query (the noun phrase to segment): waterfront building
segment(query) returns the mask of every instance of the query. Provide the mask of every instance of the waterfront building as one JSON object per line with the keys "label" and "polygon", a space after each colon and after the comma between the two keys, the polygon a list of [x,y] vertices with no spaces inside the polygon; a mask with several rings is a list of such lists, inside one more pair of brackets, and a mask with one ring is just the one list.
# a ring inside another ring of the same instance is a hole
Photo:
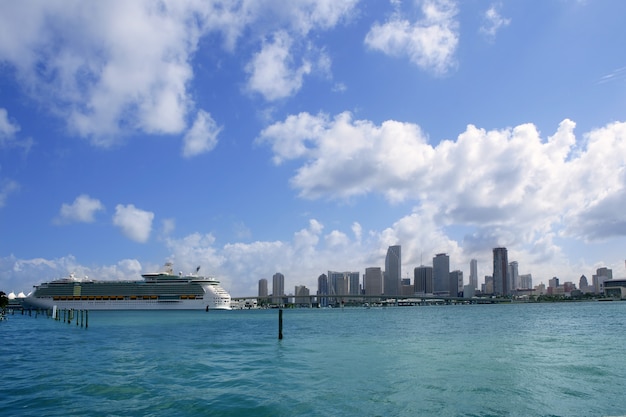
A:
{"label": "waterfront building", "polygon": [[321,274],[318,278],[318,288],[317,292],[318,298],[318,302],[320,307],[327,307],[329,302],[327,297],[319,297],[329,294],[329,282],[328,278],[326,274]]}
{"label": "waterfront building", "polygon": [[383,294],[390,296],[395,296],[400,294],[401,266],[401,245],[395,245],[393,246],[389,246],[385,260],[385,268],[384,277]]}
{"label": "waterfront building", "polygon": [[470,284],[466,285],[464,285],[463,290],[463,297],[466,298],[473,298],[475,295],[475,288]]}
{"label": "waterfront building", "polygon": [[497,296],[505,296],[510,294],[507,275],[508,269],[508,253],[505,247],[493,248],[493,294]]}
{"label": "waterfront building", "polygon": [[414,268],[414,283],[415,287],[414,292],[420,294],[433,294],[433,267],[421,265],[421,266]]}
{"label": "waterfront building", "polygon": [[533,288],[532,279],[532,274],[524,274],[519,276],[520,282],[520,288],[523,289],[531,289]]}
{"label": "waterfront building", "polygon": [[509,263],[507,274],[507,279],[508,283],[509,293],[514,293],[519,287],[519,282],[518,261],[513,261]]}
{"label": "waterfront building", "polygon": [[308,306],[311,304],[310,297],[310,293],[309,289],[305,286],[303,285],[299,285],[301,286],[295,286],[294,296],[295,294],[294,303],[297,305],[303,305]]}
{"label": "waterfront building", "polygon": [[410,278],[404,278],[402,279],[401,280],[401,284],[400,295],[405,296],[410,296],[414,294],[414,285],[411,284],[411,282]]}
{"label": "waterfront building", "polygon": [[604,282],[613,278],[611,269],[605,267],[597,268],[596,274],[592,275],[592,284],[594,288],[595,293],[600,294],[604,292]]}
{"label": "waterfront building", "polygon": [[283,274],[278,272],[273,275],[272,302],[275,304],[280,305],[284,304],[285,291],[284,290],[284,284],[285,278]]}
{"label": "waterfront building", "polygon": [[470,264],[470,268],[469,285],[470,285],[476,290],[478,289],[477,264],[477,260],[475,259],[471,259]]}
{"label": "waterfront building", "polygon": [[263,299],[267,300],[269,294],[268,289],[268,283],[267,279],[264,279],[264,278],[259,280],[258,285],[258,293],[259,301],[263,300]]}
{"label": "waterfront building", "polygon": [[458,297],[463,290],[463,272],[459,270],[456,270],[449,273],[449,297]]}
{"label": "waterfront building", "polygon": [[553,278],[549,280],[549,284],[548,288],[558,288],[559,286],[559,280],[557,277],[553,277]]}
{"label": "waterfront building", "polygon": [[382,295],[383,291],[383,273],[381,267],[369,267],[365,269],[364,284],[364,289],[365,295],[369,295],[371,296],[378,295]]}
{"label": "waterfront building", "polygon": [[440,295],[449,295],[449,275],[450,271],[449,260],[449,256],[444,253],[436,254],[436,255],[433,259],[433,293]]}
{"label": "waterfront building", "polygon": [[483,284],[482,293],[485,294],[494,294],[493,277],[491,276],[485,276],[485,283]]}
{"label": "waterfront building", "polygon": [[361,294],[360,277],[360,273],[358,272],[346,272],[346,273],[348,280],[348,294],[357,296]]}

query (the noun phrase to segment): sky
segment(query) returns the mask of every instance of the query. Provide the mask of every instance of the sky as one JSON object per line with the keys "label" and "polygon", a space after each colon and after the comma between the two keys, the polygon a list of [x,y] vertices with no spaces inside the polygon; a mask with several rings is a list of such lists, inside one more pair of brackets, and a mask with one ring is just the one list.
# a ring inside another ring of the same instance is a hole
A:
{"label": "sky", "polygon": [[330,271],[360,271],[383,263],[389,245],[402,245],[402,278],[412,278],[415,266],[431,264],[436,253],[448,253],[452,270],[461,269],[468,283],[470,259],[478,259],[479,284],[492,272],[492,248],[506,246],[509,260],[519,262],[519,274],[532,274],[535,285],[555,277],[576,283],[583,274],[590,278],[600,266],[612,267],[614,278],[626,276],[626,25],[626,2],[618,0],[464,1],[445,0],[383,1],[333,0],[146,1],[0,1],[0,291],[29,293],[34,285],[71,274],[92,279],[137,279],[171,261],[176,270],[214,275],[234,297],[256,296],[260,279],[283,273],[288,294],[301,284],[316,292],[318,275]]}

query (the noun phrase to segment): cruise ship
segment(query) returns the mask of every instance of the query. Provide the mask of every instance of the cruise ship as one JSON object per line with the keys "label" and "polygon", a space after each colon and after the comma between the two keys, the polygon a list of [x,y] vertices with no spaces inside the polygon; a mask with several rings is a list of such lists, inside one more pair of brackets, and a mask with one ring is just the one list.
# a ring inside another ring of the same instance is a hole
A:
{"label": "cruise ship", "polygon": [[166,263],[164,271],[142,274],[143,280],[129,281],[116,281],[79,279],[72,274],[67,278],[43,283],[34,287],[34,291],[24,300],[24,305],[39,308],[56,308],[95,310],[192,310],[196,309],[213,310],[231,310],[231,295],[221,287],[219,281],[214,278],[197,275],[199,266],[194,274],[174,274],[171,263]]}

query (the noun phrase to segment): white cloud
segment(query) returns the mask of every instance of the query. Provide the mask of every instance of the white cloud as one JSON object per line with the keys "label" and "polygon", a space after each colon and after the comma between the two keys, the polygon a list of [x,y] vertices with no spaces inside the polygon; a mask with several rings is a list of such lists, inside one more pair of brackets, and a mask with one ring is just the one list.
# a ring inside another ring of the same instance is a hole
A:
{"label": "white cloud", "polygon": [[76,198],[72,204],[62,204],[60,211],[59,216],[56,220],[57,223],[82,222],[89,223],[94,221],[94,217],[96,212],[104,210],[104,206],[98,199],[94,199],[85,194],[82,194]]}
{"label": "white cloud", "polygon": [[203,110],[199,110],[195,121],[193,125],[185,135],[183,140],[184,144],[183,149],[183,156],[190,157],[211,151],[217,144],[218,140],[217,138],[222,129],[214,120],[209,113]]}
{"label": "white cloud", "polygon": [[266,100],[271,101],[291,96],[301,88],[303,80],[303,76],[311,72],[311,64],[305,60],[299,67],[293,68],[293,58],[290,51],[292,39],[286,32],[282,31],[274,34],[272,41],[263,43],[261,50],[252,59],[245,70],[249,73],[248,89],[253,92],[260,93]]}
{"label": "white cloud", "polygon": [[13,123],[9,118],[7,110],[3,108],[0,108],[0,149],[4,148],[17,147],[23,148],[27,153],[34,143],[33,138],[19,139],[17,137],[17,133],[22,129],[17,123]]}
{"label": "white cloud", "polygon": [[20,126],[11,122],[8,117],[7,109],[0,108],[0,145],[3,145],[7,141],[13,138],[15,134],[20,130]]}
{"label": "white cloud", "polygon": [[413,63],[419,67],[439,75],[444,74],[455,65],[454,55],[458,44],[458,22],[456,18],[457,10],[455,2],[447,0],[427,0],[422,3],[423,19],[413,23],[402,17],[400,13],[396,13],[384,24],[375,23],[365,37],[365,44],[370,48],[392,56],[406,57]]}
{"label": "white cloud", "polygon": [[303,76],[312,71],[308,59],[296,58],[291,48],[293,36],[301,41],[312,29],[331,29],[349,15],[357,1],[308,0],[303,2],[248,1],[236,2],[167,1],[156,3],[150,0],[127,1],[112,0],[105,3],[51,0],[44,2],[13,2],[0,4],[0,60],[15,69],[16,78],[33,99],[42,101],[55,114],[66,120],[70,130],[100,146],[110,146],[126,135],[137,131],[152,134],[179,134],[185,131],[187,116],[195,105],[187,89],[194,76],[191,63],[201,38],[209,35],[221,39],[224,48],[233,52],[241,35],[246,29],[254,36],[264,37],[268,32],[278,34],[251,60],[249,88],[272,100],[292,94],[301,87]]}
{"label": "white cloud", "polygon": [[176,228],[176,224],[175,219],[169,218],[165,219],[163,219],[161,223],[161,234],[166,237],[170,235],[175,229]]}
{"label": "white cloud", "polygon": [[487,36],[488,39],[493,39],[501,28],[508,26],[512,20],[501,16],[499,10],[501,6],[499,3],[491,5],[484,15],[484,23],[480,28],[480,32]]}
{"label": "white cloud", "polygon": [[147,241],[150,235],[152,227],[152,222],[154,218],[154,213],[142,210],[137,208],[131,204],[125,206],[120,204],[116,205],[116,212],[113,218],[113,224],[119,227],[124,235],[130,239],[142,243]]}
{"label": "white cloud", "polygon": [[529,245],[535,244],[539,236],[551,233],[594,239],[605,236],[626,234],[626,216],[620,208],[626,204],[624,185],[626,181],[626,123],[615,123],[585,135],[586,143],[577,142],[572,121],[564,120],[553,135],[544,140],[533,124],[526,124],[507,129],[487,131],[471,125],[454,141],[443,141],[433,148],[417,125],[392,121],[376,125],[366,120],[353,120],[350,113],[339,114],[333,119],[323,114],[315,116],[303,112],[269,126],[261,134],[257,141],[271,145],[276,164],[286,160],[303,160],[291,182],[304,198],[332,198],[345,199],[372,193],[382,194],[391,202],[414,201],[435,216],[437,223],[448,226],[461,225],[475,229],[477,235],[490,236],[493,230],[509,230],[513,237]]}
{"label": "white cloud", "polygon": [[15,181],[6,179],[2,179],[0,182],[0,208],[4,206],[9,195],[20,189],[19,184]]}
{"label": "white cloud", "polygon": [[81,136],[91,138],[94,143],[108,145],[127,129],[155,133],[178,133],[184,129],[186,112],[191,105],[185,86],[192,76],[189,60],[196,47],[201,32],[193,17],[196,12],[190,3],[163,3],[159,6],[149,1],[128,2],[114,1],[106,4],[77,2],[69,3],[52,1],[43,3],[16,3],[2,13],[5,17],[1,23],[8,35],[4,42],[0,41],[0,58],[12,64],[16,69],[19,80],[37,97],[66,118],[70,128]]}

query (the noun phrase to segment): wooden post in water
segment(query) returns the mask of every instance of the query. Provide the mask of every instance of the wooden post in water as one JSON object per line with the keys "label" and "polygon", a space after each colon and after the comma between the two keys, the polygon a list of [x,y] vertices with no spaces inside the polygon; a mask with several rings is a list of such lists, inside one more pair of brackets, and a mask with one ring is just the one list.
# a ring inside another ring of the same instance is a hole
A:
{"label": "wooden post in water", "polygon": [[282,329],[283,327],[283,308],[279,309],[279,319],[278,324],[279,322],[279,328],[278,339],[281,340],[283,339]]}
{"label": "wooden post in water", "polygon": [[88,326],[88,310],[85,310],[85,328],[89,327]]}

